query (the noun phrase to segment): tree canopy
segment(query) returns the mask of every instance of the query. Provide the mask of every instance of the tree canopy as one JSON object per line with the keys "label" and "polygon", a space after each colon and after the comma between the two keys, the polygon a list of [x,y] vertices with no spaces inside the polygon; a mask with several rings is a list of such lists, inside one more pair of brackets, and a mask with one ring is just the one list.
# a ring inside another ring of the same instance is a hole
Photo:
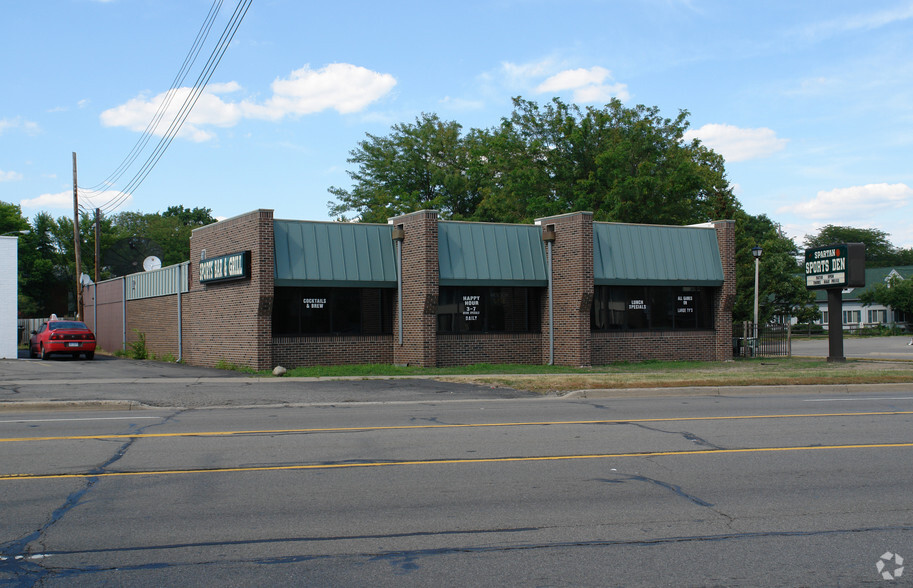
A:
{"label": "tree canopy", "polygon": [[913,279],[900,279],[893,275],[888,284],[882,283],[878,284],[873,288],[866,291],[859,297],[865,305],[878,304],[891,308],[896,311],[903,311],[907,318],[913,317]]}
{"label": "tree canopy", "polygon": [[332,186],[329,190],[337,199],[327,205],[335,217],[353,214],[363,222],[384,222],[388,217],[425,208],[439,209],[443,218],[505,222],[530,222],[535,218],[581,210],[593,211],[595,220],[606,221],[688,224],[730,217],[738,206],[725,175],[722,157],[695,140],[685,142],[688,112],[682,111],[673,119],[663,118],[656,107],[626,107],[616,98],[601,108],[571,106],[556,98],[544,106],[515,97],[513,113],[492,129],[473,129],[463,135],[461,124],[441,120],[435,114],[423,114],[413,123],[394,124],[390,136],[369,135],[350,154],[349,162],[358,167],[349,173],[354,185],[349,190]]}
{"label": "tree canopy", "polygon": [[804,242],[806,248],[811,248],[843,243],[865,243],[865,255],[866,265],[870,267],[886,267],[894,265],[908,265],[913,264],[913,249],[901,249],[893,245],[889,240],[889,234],[878,229],[858,228],[847,226],[838,226],[829,224],[820,229],[817,235],[806,235]]}
{"label": "tree canopy", "polygon": [[[11,227],[2,232],[26,228],[30,231],[19,238],[19,311],[21,316],[41,317],[56,313],[62,315],[75,311],[75,290],[76,286],[73,219],[65,216],[55,219],[46,212],[38,213],[31,223],[20,215],[17,223],[11,210],[18,212],[19,208],[0,202],[0,228]],[[189,260],[189,240],[192,229],[215,221],[209,208],[189,208],[179,205],[168,207],[164,213],[124,212],[100,219],[100,250],[99,279],[103,280],[142,270],[142,261],[147,252],[134,246],[138,242],[154,244],[164,266]],[[80,241],[82,253],[82,272],[95,278],[95,217],[83,213],[80,218]],[[111,254],[122,244],[130,257],[129,263],[118,265],[110,262]]]}
{"label": "tree canopy", "polygon": [[764,215],[752,216],[740,211],[736,215],[736,261],[737,283],[733,315],[734,322],[753,321],[754,307],[754,272],[755,262],[751,250],[755,246],[761,246],[763,252],[759,265],[759,323],[765,324],[775,316],[795,317],[800,322],[808,322],[817,317],[819,312],[814,302],[814,294],[807,289],[796,258],[798,251],[794,242],[784,235],[779,225]]}
{"label": "tree canopy", "polygon": [[689,112],[682,110],[673,118],[663,117],[657,107],[626,107],[616,99],[601,107],[581,107],[554,99],[543,106],[518,97],[513,100],[513,112],[493,128],[464,130],[457,122],[441,120],[436,114],[423,114],[413,123],[394,124],[388,136],[368,135],[350,154],[349,162],[357,167],[348,173],[354,184],[349,189],[330,187],[336,200],[328,203],[331,214],[345,221],[351,216],[363,222],[385,222],[389,217],[425,208],[438,209],[443,218],[497,222],[528,223],[537,218],[582,210],[591,211],[597,221],[687,225],[719,219],[736,219],[737,294],[733,318],[738,321],[753,319],[754,262],[750,249],[759,243],[766,250],[761,268],[761,320],[765,322],[775,315],[790,315],[806,321],[818,314],[812,296],[798,276],[797,247],[767,216],[750,216],[741,209],[726,176],[723,158],[696,140],[685,141]]}

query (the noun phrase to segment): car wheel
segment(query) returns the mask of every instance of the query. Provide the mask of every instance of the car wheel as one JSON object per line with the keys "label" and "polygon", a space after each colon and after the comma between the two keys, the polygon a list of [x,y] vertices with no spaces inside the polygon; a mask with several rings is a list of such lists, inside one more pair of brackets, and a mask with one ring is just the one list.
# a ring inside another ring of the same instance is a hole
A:
{"label": "car wheel", "polygon": [[94,351],[90,351],[85,353],[85,358],[88,360],[92,360],[94,357]]}
{"label": "car wheel", "polygon": [[48,360],[50,356],[50,355],[43,346],[40,349],[40,356],[42,360]]}

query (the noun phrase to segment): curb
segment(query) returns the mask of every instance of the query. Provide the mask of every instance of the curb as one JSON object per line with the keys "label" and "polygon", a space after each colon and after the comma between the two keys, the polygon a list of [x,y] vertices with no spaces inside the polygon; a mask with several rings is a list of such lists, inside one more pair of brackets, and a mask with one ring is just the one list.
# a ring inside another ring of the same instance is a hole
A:
{"label": "curb", "polygon": [[150,408],[155,408],[133,400],[37,400],[33,401],[20,401],[0,402],[0,414],[6,413],[51,410],[136,410]]}
{"label": "curb", "polygon": [[666,388],[622,388],[588,389],[573,391],[560,396],[560,398],[581,399],[614,398],[659,397],[703,395],[710,396],[747,396],[815,394],[847,395],[871,392],[893,393],[898,392],[913,392],[913,384],[899,383],[889,383],[887,384],[851,384],[775,385],[767,386],[759,385],[737,386],[672,387]]}

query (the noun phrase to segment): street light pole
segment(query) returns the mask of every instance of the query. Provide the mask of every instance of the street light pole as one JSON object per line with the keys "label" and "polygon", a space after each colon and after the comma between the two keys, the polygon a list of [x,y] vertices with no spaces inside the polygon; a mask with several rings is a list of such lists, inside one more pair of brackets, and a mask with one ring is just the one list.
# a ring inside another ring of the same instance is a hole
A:
{"label": "street light pole", "polygon": [[759,262],[763,252],[762,246],[757,245],[750,250],[755,259],[755,271],[754,294],[754,331],[753,335],[756,340],[759,333],[759,328],[758,324],[759,320]]}

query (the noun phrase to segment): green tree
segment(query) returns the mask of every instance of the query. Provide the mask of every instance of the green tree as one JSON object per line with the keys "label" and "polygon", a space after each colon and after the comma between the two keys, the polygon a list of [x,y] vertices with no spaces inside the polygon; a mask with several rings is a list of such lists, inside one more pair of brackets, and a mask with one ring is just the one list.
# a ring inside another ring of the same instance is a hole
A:
{"label": "green tree", "polygon": [[865,243],[865,253],[866,265],[870,267],[887,267],[893,265],[904,265],[911,260],[910,254],[896,248],[889,240],[889,234],[878,229],[857,228],[846,226],[826,225],[815,235],[805,235],[805,248],[812,248],[844,243]]}
{"label": "green tree", "polygon": [[331,214],[340,218],[353,211],[362,222],[385,222],[388,217],[425,208],[439,209],[447,217],[466,218],[474,212],[479,200],[478,192],[467,173],[469,164],[468,153],[461,134],[461,126],[454,122],[441,121],[436,114],[422,114],[414,124],[395,124],[389,137],[381,137],[368,134],[368,139],[360,142],[347,161],[358,166],[358,170],[347,172],[355,183],[351,191],[332,186],[329,190],[338,200],[328,204]]}
{"label": "green tree", "polygon": [[394,215],[425,208],[437,208],[445,218],[527,223],[538,217],[581,210],[593,211],[595,220],[687,224],[729,216],[738,207],[724,172],[722,158],[696,141],[684,142],[688,113],[683,111],[674,119],[663,118],[657,109],[640,106],[629,109],[616,99],[602,108],[580,108],[555,99],[544,106],[516,97],[512,114],[491,130],[474,129],[462,136],[460,124],[442,121],[435,115],[424,114],[413,124],[396,124],[388,137],[369,135],[351,154],[349,161],[359,168],[348,173],[354,183],[352,189],[329,188],[337,200],[328,204],[332,215],[342,217],[353,212],[362,221],[382,222]]}
{"label": "green tree", "polygon": [[764,215],[752,216],[740,211],[736,215],[736,298],[733,310],[733,322],[754,321],[754,283],[755,259],[751,251],[754,246],[761,246],[763,252],[759,266],[759,322],[766,325],[774,316],[795,317],[801,322],[807,322],[818,316],[818,309],[814,302],[814,294],[808,291],[800,274],[800,267],[796,259],[798,251],[794,242],[784,235],[779,225]]}
{"label": "green tree", "polygon": [[[133,244],[136,257],[133,271],[142,271],[142,258],[151,252],[159,256],[164,267],[189,260],[191,231],[195,228],[216,222],[208,208],[199,208],[187,209],[180,205],[170,207],[163,213],[123,212],[112,216],[110,231],[113,236],[108,241],[106,252],[111,253],[116,245],[123,249],[129,249]],[[140,241],[146,247],[135,247]],[[125,240],[129,242],[125,247]]]}
{"label": "green tree", "polygon": [[724,173],[722,158],[696,141],[685,142],[683,138],[688,126],[686,111],[681,111],[675,119],[663,118],[656,107],[626,107],[616,98],[602,108],[589,107],[582,109],[555,99],[543,107],[533,102],[515,98],[513,115],[496,131],[506,137],[499,144],[520,153],[519,157],[491,158],[509,163],[505,166],[492,165],[491,170],[503,189],[497,196],[526,201],[525,220],[530,221],[537,216],[582,210],[593,211],[595,220],[673,224],[689,224],[713,219],[721,209],[731,211],[735,202]]}
{"label": "green tree", "polygon": [[21,206],[10,203],[0,201],[0,236],[9,233],[13,235],[18,235],[20,231],[29,230],[29,224],[27,219],[21,215]]}
{"label": "green tree", "polygon": [[880,304],[896,311],[902,311],[908,318],[913,316],[913,279],[900,279],[893,275],[888,283],[881,283],[861,294],[860,299],[865,305]]}
{"label": "green tree", "polygon": [[[74,307],[71,300],[76,286],[71,283],[72,273],[68,272],[68,265],[63,252],[59,238],[60,230],[58,223],[46,211],[36,215],[32,222],[29,232],[20,237],[19,246],[19,314],[24,317],[46,317],[53,313],[66,316]],[[72,243],[72,224],[70,224],[67,242]]]}

